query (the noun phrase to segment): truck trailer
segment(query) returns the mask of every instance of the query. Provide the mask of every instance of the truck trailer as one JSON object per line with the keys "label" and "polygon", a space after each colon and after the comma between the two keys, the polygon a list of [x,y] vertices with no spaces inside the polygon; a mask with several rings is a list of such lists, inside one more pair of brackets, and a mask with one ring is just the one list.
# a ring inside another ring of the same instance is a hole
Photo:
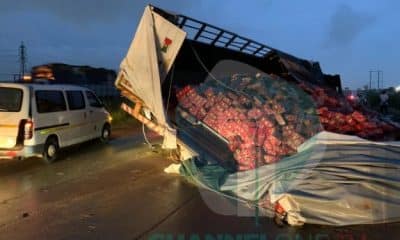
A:
{"label": "truck trailer", "polygon": [[[163,137],[162,148],[171,152],[178,164],[180,173],[194,181],[199,186],[246,203],[255,209],[256,214],[262,213],[293,225],[308,223],[335,225],[367,224],[398,221],[400,217],[400,177],[398,173],[400,156],[399,125],[385,120],[378,114],[348,102],[343,94],[339,75],[328,75],[323,73],[318,62],[304,60],[277,49],[185,15],[177,14],[149,5],[145,9],[126,57],[122,60],[116,82],[116,86],[128,101],[120,107],[150,129]],[[212,111],[216,119],[206,119]],[[239,120],[230,121],[233,115]]]}
{"label": "truck trailer", "polygon": [[[253,67],[259,71],[280,76],[285,76],[290,81],[304,80],[316,84],[328,87],[341,94],[342,89],[339,75],[331,75],[323,74],[318,62],[309,61],[297,58],[289,54],[266,45],[196,19],[184,15],[171,13],[154,6],[148,5],[145,10],[125,59],[121,62],[121,68],[116,81],[116,85],[123,95],[133,103],[133,107],[123,103],[122,108],[149,128],[164,137],[163,147],[182,150],[190,148],[183,142],[175,137],[180,134],[176,130],[175,113],[177,104],[176,89],[182,88],[188,84],[199,84],[205,81],[214,67],[223,60],[230,60],[240,62]],[[216,155],[227,157],[224,150],[216,151]],[[213,138],[212,134],[206,134],[205,138]],[[198,144],[210,142],[207,140],[197,142]],[[131,85],[140,86],[136,89]],[[224,145],[218,145],[218,150]],[[224,73],[232,73],[228,71]]]}

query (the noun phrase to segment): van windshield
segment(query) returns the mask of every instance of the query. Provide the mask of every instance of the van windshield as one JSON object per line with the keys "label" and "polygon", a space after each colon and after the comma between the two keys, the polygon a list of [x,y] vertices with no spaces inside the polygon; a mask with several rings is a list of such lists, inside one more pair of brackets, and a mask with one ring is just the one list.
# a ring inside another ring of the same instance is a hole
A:
{"label": "van windshield", "polygon": [[21,89],[12,88],[0,87],[0,112],[19,112],[21,109],[23,93]]}

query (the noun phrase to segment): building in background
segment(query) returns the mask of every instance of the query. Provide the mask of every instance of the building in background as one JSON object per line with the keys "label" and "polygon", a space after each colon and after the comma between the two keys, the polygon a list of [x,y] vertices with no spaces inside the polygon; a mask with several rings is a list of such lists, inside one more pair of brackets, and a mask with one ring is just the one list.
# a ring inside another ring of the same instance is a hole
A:
{"label": "building in background", "polygon": [[95,68],[88,66],[77,66],[59,63],[53,63],[49,64],[32,67],[31,74],[31,81],[52,84],[54,83],[59,84],[70,84],[82,86],[86,87],[93,90],[98,96],[103,97],[115,97],[120,95],[119,91],[115,88],[114,83],[116,76],[116,71],[103,68]]}

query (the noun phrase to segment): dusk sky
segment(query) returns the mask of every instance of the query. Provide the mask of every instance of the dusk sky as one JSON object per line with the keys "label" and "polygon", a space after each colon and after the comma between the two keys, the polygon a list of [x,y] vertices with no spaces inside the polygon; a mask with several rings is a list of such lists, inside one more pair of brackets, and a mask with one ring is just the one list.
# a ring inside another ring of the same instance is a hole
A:
{"label": "dusk sky", "polygon": [[128,48],[146,4],[151,3],[164,9],[187,15],[223,28],[302,58],[319,61],[325,73],[339,73],[342,77],[343,85],[353,88],[361,87],[369,81],[369,70],[381,69],[384,73],[384,83],[386,87],[400,85],[399,69],[400,49],[400,28],[399,19],[400,2],[395,0],[304,0],[300,1],[278,0],[251,1],[207,0],[186,1],[182,0],[156,0],[151,2],[139,0],[0,0],[0,79],[4,79],[9,74],[18,72],[18,47],[21,41],[26,42],[28,57],[28,68],[36,65],[53,62],[60,62],[77,65],[87,65],[117,69]]}

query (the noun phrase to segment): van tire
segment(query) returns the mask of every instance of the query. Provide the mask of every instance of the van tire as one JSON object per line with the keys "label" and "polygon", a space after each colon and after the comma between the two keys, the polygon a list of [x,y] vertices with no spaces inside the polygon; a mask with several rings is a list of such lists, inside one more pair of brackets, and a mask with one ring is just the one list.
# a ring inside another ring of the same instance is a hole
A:
{"label": "van tire", "polygon": [[44,147],[43,156],[44,161],[48,163],[52,163],[57,160],[59,153],[59,146],[58,141],[56,137],[49,137],[46,142]]}
{"label": "van tire", "polygon": [[101,135],[100,137],[100,141],[104,143],[108,143],[110,139],[111,133],[111,126],[109,124],[105,124],[102,129]]}

